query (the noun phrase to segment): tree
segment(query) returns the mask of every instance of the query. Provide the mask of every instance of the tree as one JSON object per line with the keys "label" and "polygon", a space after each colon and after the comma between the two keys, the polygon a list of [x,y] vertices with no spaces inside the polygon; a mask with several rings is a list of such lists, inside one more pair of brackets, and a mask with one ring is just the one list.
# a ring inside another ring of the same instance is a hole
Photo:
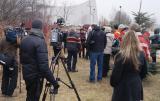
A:
{"label": "tree", "polygon": [[63,17],[66,23],[71,13],[71,7],[69,6],[68,5],[66,0],[63,4]]}
{"label": "tree", "polygon": [[115,15],[110,23],[111,25],[118,24],[122,24],[129,25],[131,22],[130,16],[125,13],[127,12],[121,11],[117,11],[115,14]]}
{"label": "tree", "polygon": [[25,9],[27,5],[26,0],[1,0],[0,3],[0,23],[2,21],[6,21],[11,22],[12,20],[12,22],[16,20],[16,19],[20,19],[19,18],[23,13],[23,12]]}
{"label": "tree", "polygon": [[45,0],[0,0],[0,22],[4,22],[6,24],[14,24],[24,21],[28,19],[33,19],[37,17],[45,19],[47,19],[47,21],[49,17],[46,13],[49,6],[47,5]]}
{"label": "tree", "polygon": [[137,12],[132,12],[134,16],[135,22],[137,23],[144,29],[152,27],[154,24],[155,23],[153,19],[151,19],[151,16],[154,14],[150,14],[150,15],[146,12],[139,12],[135,13]]}

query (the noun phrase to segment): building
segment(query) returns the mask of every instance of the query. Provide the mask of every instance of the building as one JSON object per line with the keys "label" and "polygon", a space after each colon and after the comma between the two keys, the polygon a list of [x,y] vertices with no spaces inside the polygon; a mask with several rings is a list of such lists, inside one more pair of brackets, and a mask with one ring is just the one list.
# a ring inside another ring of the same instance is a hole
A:
{"label": "building", "polygon": [[66,24],[72,25],[76,25],[91,24],[98,24],[98,17],[97,13],[96,0],[89,0],[83,3],[78,5],[68,6],[65,4],[61,6],[53,6],[49,8],[48,7],[47,13],[48,11],[48,15],[49,13],[51,17],[51,21],[56,22],[57,18],[60,18],[61,17],[65,19]]}

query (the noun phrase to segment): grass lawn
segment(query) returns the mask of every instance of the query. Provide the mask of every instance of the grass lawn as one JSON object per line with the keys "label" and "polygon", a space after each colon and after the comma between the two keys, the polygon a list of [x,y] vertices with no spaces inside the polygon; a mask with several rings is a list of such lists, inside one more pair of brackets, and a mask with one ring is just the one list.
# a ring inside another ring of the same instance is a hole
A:
{"label": "grass lawn", "polygon": [[[88,82],[89,74],[89,61],[84,59],[78,59],[77,67],[78,71],[79,72],[74,73],[70,73],[70,75],[77,89],[81,99],[81,101],[111,101],[112,93],[112,88],[109,83],[110,77],[104,78],[101,83],[96,82],[95,84],[92,84]],[[160,101],[160,74],[153,75],[151,74],[143,81],[144,93],[144,101]],[[73,90],[74,89],[70,89],[64,85],[60,83],[60,87],[58,95],[55,96],[56,101],[77,101],[76,96]],[[14,95],[16,95],[16,97],[8,98],[1,95],[0,97],[0,101],[25,101],[26,95],[25,84],[23,80],[22,83],[22,93],[19,93],[19,89],[17,86],[17,88]],[[59,77],[66,82],[69,83],[69,81],[66,75],[62,66],[58,67],[60,68]],[[49,96],[47,96],[47,100],[45,101],[50,101]],[[18,84],[19,86],[19,81]],[[43,96],[43,93],[42,94]]]}

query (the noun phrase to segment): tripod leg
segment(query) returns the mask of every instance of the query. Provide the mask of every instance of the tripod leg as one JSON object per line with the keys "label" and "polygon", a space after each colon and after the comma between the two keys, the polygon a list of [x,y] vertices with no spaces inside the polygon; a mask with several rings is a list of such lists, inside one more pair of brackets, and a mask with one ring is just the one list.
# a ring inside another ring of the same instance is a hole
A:
{"label": "tripod leg", "polygon": [[43,101],[47,100],[46,99],[47,94],[49,87],[46,86],[44,92],[42,100]]}
{"label": "tripod leg", "polygon": [[78,100],[79,101],[81,101],[80,97],[74,84],[73,81],[72,81],[70,76],[68,72],[63,59],[61,57],[61,61],[66,73],[72,87],[73,88]]}
{"label": "tripod leg", "polygon": [[21,87],[21,73],[22,75],[21,69],[21,65],[20,64],[18,65],[19,69],[19,87],[20,85],[19,93],[21,93],[22,92]]}
{"label": "tripod leg", "polygon": [[50,101],[55,101],[55,94],[50,94]]}

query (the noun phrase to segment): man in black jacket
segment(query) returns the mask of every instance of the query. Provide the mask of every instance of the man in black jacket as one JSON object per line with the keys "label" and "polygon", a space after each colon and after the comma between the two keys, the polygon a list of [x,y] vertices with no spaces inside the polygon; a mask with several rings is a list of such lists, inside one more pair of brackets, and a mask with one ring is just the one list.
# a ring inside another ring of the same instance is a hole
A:
{"label": "man in black jacket", "polygon": [[90,76],[89,78],[90,82],[95,82],[95,68],[96,62],[97,60],[98,67],[98,71],[97,80],[100,81],[102,80],[102,73],[103,57],[103,52],[106,46],[106,37],[105,33],[101,30],[100,31],[100,27],[96,25],[95,25],[93,29],[94,30],[90,32],[87,39],[87,46],[89,46],[88,49],[89,47],[90,55]]}
{"label": "man in black jacket", "polygon": [[42,91],[43,85],[43,79],[45,78],[53,85],[55,89],[58,89],[59,86],[52,73],[50,69],[49,70],[48,59],[48,53],[47,46],[45,42],[44,36],[42,30],[42,22],[39,20],[34,20],[32,23],[32,27],[31,32],[28,36],[23,39],[20,46],[20,59],[22,64],[23,76],[24,79],[26,84],[27,96],[26,101],[39,101],[40,95]]}

